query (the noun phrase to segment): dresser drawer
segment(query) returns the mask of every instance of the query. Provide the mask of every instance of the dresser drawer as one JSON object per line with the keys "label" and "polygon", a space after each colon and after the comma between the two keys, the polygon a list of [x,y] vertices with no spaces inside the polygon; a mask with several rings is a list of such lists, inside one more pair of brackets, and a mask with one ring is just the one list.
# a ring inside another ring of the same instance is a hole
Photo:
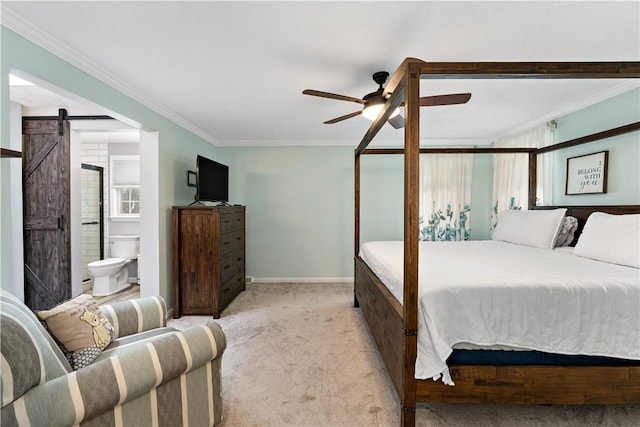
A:
{"label": "dresser drawer", "polygon": [[221,258],[220,265],[220,281],[225,282],[239,270],[243,270],[245,265],[244,260],[244,251],[240,250],[232,253],[228,255]]}
{"label": "dresser drawer", "polygon": [[223,257],[232,252],[244,248],[244,229],[237,230],[221,234],[220,239],[220,256]]}
{"label": "dresser drawer", "polygon": [[223,233],[233,230],[240,229],[244,229],[244,212],[241,210],[233,212],[221,212],[219,217],[220,223],[220,232]]}
{"label": "dresser drawer", "polygon": [[235,272],[228,280],[224,281],[221,285],[221,306],[225,307],[241,292],[245,290],[245,284],[244,269]]}

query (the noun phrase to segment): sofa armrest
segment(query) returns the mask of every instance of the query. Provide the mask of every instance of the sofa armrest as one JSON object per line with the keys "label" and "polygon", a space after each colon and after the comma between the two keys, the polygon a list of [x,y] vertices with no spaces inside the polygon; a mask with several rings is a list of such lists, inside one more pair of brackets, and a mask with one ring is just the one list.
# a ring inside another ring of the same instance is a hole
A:
{"label": "sofa armrest", "polygon": [[163,298],[159,296],[153,296],[130,300],[109,304],[101,305],[100,308],[114,328],[117,337],[121,337],[157,328],[166,326],[167,310],[165,302]]}
{"label": "sofa armrest", "polygon": [[209,324],[171,333],[139,345],[134,345],[119,354],[45,383],[33,388],[21,397],[2,409],[2,425],[72,425],[90,419],[143,395],[185,373],[203,366],[213,360],[220,358],[226,347],[226,339],[220,326],[213,321]]}

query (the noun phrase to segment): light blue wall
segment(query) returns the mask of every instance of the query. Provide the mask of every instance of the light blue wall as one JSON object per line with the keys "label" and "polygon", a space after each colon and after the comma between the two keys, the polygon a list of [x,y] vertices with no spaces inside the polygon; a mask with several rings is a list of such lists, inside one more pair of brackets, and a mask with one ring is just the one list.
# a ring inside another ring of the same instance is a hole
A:
{"label": "light blue wall", "polygon": [[[554,154],[554,164],[553,205],[613,205],[640,204],[640,132],[636,131],[619,136],[558,151]],[[562,142],[635,122],[640,121],[640,89],[635,89],[605,101],[560,118],[556,120],[557,126],[554,135],[555,142]],[[609,150],[607,193],[565,196],[566,166],[566,159],[603,150]]]}
{"label": "light blue wall", "polygon": [[230,176],[230,203],[246,205],[246,276],[262,279],[304,279],[325,278],[332,279],[352,277],[353,249],[353,147],[246,147],[238,148],[218,147],[219,161],[229,166]]}
{"label": "light blue wall", "polygon": [[[247,205],[247,275],[261,280],[275,279],[352,278],[354,246],[354,147],[223,147],[218,149],[219,159],[230,167],[230,202]],[[361,242],[376,240],[403,240],[403,155],[366,155],[361,157]],[[474,195],[472,201],[479,211],[473,218],[472,238],[485,239],[489,237],[492,174],[492,156],[476,156],[474,163]]]}
{"label": "light blue wall", "polygon": [[[171,206],[177,204],[189,204],[193,199],[193,190],[186,185],[187,169],[194,169],[196,154],[202,154],[215,159],[215,148],[209,143],[63,60],[2,26],[0,40],[1,45],[0,100],[1,113],[0,118],[1,130],[0,135],[3,146],[9,139],[9,97],[8,76],[10,69],[15,68],[48,82],[58,87],[82,97],[141,124],[148,129],[157,131],[159,135],[158,159],[159,175],[159,209],[160,293],[171,304]],[[11,185],[21,185],[21,182],[11,182],[7,162],[16,160],[2,159],[1,179],[2,205],[0,212],[1,255],[1,285],[3,289],[10,289],[13,278],[11,270],[12,254],[10,201],[8,196]],[[141,159],[141,167],[145,167],[145,159]]]}
{"label": "light blue wall", "polygon": [[403,240],[404,230],[403,222],[404,218],[404,157],[400,155],[363,155],[360,160],[361,180],[361,230],[360,243],[379,240]]}

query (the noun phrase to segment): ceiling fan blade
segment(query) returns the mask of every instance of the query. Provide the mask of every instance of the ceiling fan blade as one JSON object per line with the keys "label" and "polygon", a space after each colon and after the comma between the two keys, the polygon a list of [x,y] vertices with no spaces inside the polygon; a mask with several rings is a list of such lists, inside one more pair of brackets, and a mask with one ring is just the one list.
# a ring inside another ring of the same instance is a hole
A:
{"label": "ceiling fan blade", "polygon": [[324,122],[324,124],[332,124],[351,118],[361,114],[361,110],[349,114],[332,119]]}
{"label": "ceiling fan blade", "polygon": [[405,121],[403,117],[399,114],[395,116],[388,119],[388,123],[392,125],[395,129],[399,129],[404,127],[405,125]]}
{"label": "ceiling fan blade", "polygon": [[457,94],[453,94],[432,96],[422,97],[420,99],[420,106],[435,106],[446,105],[463,104],[468,102],[471,97],[471,93],[461,93]]}
{"label": "ceiling fan blade", "polygon": [[365,105],[366,103],[364,100],[348,96],[336,94],[321,91],[306,89],[302,93],[304,94],[321,97],[340,100],[354,102]]}

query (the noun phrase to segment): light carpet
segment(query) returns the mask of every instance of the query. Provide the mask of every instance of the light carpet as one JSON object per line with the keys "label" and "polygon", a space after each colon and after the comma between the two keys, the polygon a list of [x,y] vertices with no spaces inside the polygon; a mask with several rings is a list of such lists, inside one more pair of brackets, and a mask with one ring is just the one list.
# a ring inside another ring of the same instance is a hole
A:
{"label": "light carpet", "polygon": [[[223,358],[223,396],[224,426],[397,426],[400,422],[400,403],[360,310],[353,308],[353,285],[348,283],[262,283],[247,285],[247,289],[236,298],[218,320],[226,334],[228,346]],[[416,426],[640,426],[640,406],[560,406],[526,405],[419,404],[416,413]],[[170,325],[180,329],[207,322],[210,316],[185,316],[171,321]]]}

